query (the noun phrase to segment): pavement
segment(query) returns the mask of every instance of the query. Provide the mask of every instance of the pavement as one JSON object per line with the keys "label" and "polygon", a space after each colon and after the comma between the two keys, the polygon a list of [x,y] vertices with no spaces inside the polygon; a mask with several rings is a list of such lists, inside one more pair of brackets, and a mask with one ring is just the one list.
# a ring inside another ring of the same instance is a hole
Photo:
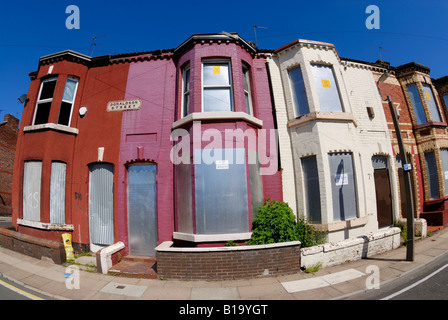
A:
{"label": "pavement", "polygon": [[448,251],[448,228],[436,231],[429,237],[416,240],[414,249],[415,255],[414,261],[406,261],[406,246],[376,256],[335,266],[323,268],[314,273],[300,272],[292,275],[238,280],[214,281],[185,281],[150,279],[101,274],[94,271],[89,267],[91,257],[80,257],[77,266],[59,265],[47,260],[40,260],[0,247],[0,273],[11,282],[56,300],[328,300],[349,299],[359,293],[371,290],[373,276],[379,275],[380,286],[424,266]]}

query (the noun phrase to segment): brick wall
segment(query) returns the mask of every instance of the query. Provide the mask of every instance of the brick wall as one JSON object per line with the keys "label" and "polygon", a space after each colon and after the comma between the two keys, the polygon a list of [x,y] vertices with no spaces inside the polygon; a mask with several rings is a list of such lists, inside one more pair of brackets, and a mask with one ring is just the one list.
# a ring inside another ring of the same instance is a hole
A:
{"label": "brick wall", "polygon": [[159,278],[190,280],[225,280],[283,275],[297,273],[300,269],[301,264],[300,257],[300,242],[291,242],[268,245],[246,246],[211,248],[179,248],[171,247],[172,242],[165,242],[156,249],[157,253],[157,273]]}
{"label": "brick wall", "polygon": [[0,215],[11,215],[11,205],[12,183],[12,179],[14,162],[14,158],[17,140],[19,120],[8,113],[4,118],[4,122],[0,122]]}

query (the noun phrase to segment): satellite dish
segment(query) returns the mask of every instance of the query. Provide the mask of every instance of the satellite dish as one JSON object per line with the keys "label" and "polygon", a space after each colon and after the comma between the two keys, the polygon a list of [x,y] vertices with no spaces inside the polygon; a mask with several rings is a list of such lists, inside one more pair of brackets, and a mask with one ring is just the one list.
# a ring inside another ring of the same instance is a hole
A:
{"label": "satellite dish", "polygon": [[20,103],[23,103],[27,101],[27,94],[22,94],[24,95],[21,95],[18,99]]}

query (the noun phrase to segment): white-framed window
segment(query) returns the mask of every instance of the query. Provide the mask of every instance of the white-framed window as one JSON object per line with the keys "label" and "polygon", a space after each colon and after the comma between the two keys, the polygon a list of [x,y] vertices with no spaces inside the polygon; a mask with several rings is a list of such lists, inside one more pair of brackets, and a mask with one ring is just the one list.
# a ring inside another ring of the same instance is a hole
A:
{"label": "white-framed window", "polygon": [[335,112],[344,112],[341,100],[337,83],[335,79],[333,68],[332,66],[315,64],[312,64],[311,67],[319,102],[320,107],[320,111]]}
{"label": "white-framed window", "polygon": [[188,65],[182,69],[182,117],[183,117],[187,116],[190,112],[190,66]]}
{"label": "white-framed window", "polygon": [[71,118],[78,85],[78,79],[72,77],[68,77],[65,86],[62,100],[59,112],[58,120],[58,124],[64,125],[66,126],[70,126]]}
{"label": "white-framed window", "polygon": [[33,120],[33,125],[36,125],[48,123],[49,116],[52,102],[57,81],[57,76],[52,78],[46,79],[42,81],[37,101],[34,115]]}
{"label": "white-framed window", "polygon": [[253,115],[253,107],[251,93],[251,88],[250,77],[249,68],[244,64],[243,63],[242,69],[243,75],[244,89],[245,101],[246,109],[246,113]]}
{"label": "white-framed window", "polygon": [[230,61],[222,60],[208,60],[202,63],[202,112],[223,111],[233,111],[231,71]]}
{"label": "white-framed window", "polygon": [[293,101],[295,112],[296,117],[299,117],[305,114],[309,113],[309,107],[306,94],[303,76],[302,72],[300,67],[296,67],[287,71],[288,73],[291,86]]}

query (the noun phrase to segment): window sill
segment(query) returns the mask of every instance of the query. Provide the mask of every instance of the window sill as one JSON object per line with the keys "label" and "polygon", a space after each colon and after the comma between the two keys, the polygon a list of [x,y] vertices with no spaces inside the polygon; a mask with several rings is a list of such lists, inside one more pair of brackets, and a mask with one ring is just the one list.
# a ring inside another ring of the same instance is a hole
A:
{"label": "window sill", "polygon": [[447,127],[447,124],[443,122],[429,122],[425,123],[417,125],[414,126],[414,129],[420,129],[430,127]]}
{"label": "window sill", "polygon": [[173,235],[173,239],[180,240],[197,243],[208,242],[236,241],[239,240],[249,240],[252,234],[251,232],[243,233],[219,234],[208,234],[204,235],[192,234],[188,233],[174,232]]}
{"label": "window sill", "polygon": [[66,133],[77,135],[80,131],[76,128],[71,127],[63,125],[52,123],[45,123],[47,124],[42,124],[36,125],[26,126],[23,131],[26,132],[31,132],[43,130],[53,130]]}
{"label": "window sill", "polygon": [[357,124],[352,114],[344,112],[327,112],[315,111],[317,112],[312,112],[304,115],[298,118],[294,119],[288,121],[288,127],[292,127],[300,125],[312,121],[333,121],[352,122],[357,128]]}
{"label": "window sill", "polygon": [[314,228],[318,231],[323,232],[332,232],[347,229],[359,227],[366,225],[369,219],[369,216],[363,216],[365,217],[358,218],[354,218],[349,220],[339,221],[331,223],[325,224],[313,224]]}
{"label": "window sill", "polygon": [[40,229],[44,230],[59,231],[72,231],[74,230],[74,226],[69,224],[59,224],[45,223],[27,220],[21,219],[17,219],[17,224],[24,226]]}
{"label": "window sill", "polygon": [[259,119],[244,112],[222,111],[224,112],[198,112],[192,113],[173,123],[172,129],[175,129],[183,126],[189,123],[194,121],[209,120],[241,120],[249,122],[257,126],[262,127],[263,125],[263,121]]}

